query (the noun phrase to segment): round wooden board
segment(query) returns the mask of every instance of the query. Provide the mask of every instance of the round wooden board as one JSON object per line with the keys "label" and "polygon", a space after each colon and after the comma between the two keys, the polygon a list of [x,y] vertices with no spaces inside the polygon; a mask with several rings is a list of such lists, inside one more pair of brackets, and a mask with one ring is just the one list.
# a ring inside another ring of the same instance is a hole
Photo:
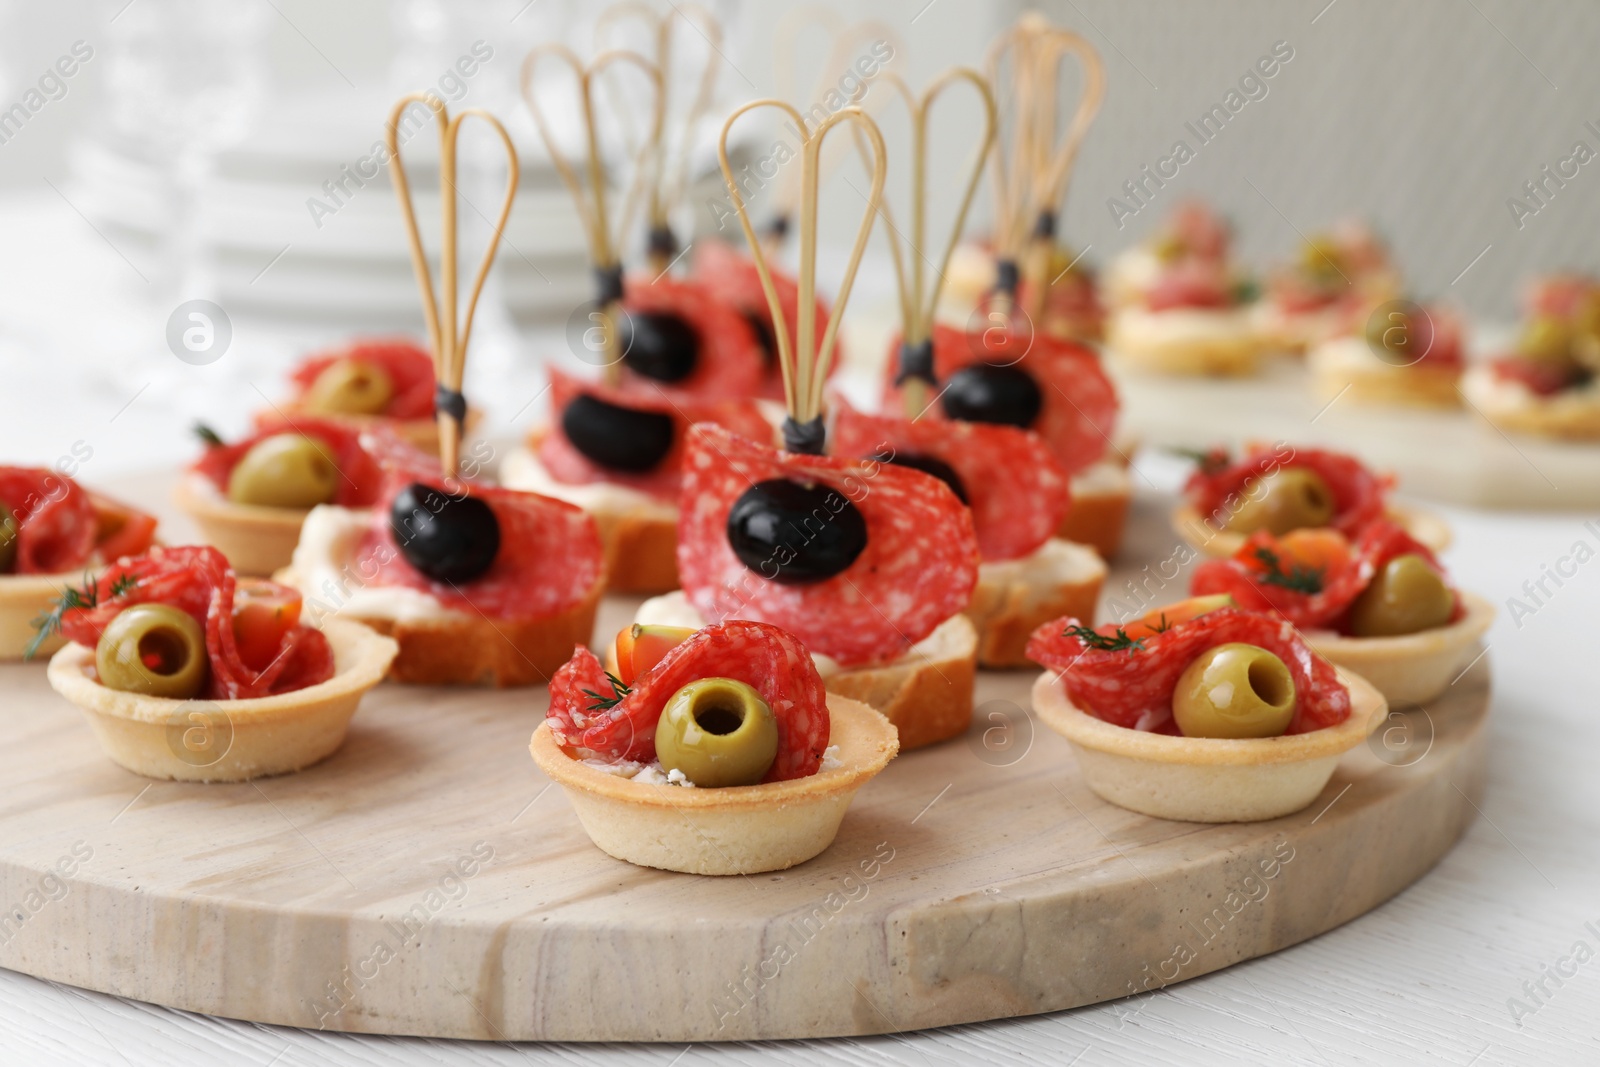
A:
{"label": "round wooden board", "polygon": [[[966,739],[902,756],[860,793],[831,849],[784,874],[709,879],[631,867],[591,846],[563,795],[532,766],[526,743],[545,706],[545,691],[442,691],[385,685],[368,697],[343,748],[317,768],[237,786],[148,782],[104,759],[81,715],[49,691],[40,665],[0,666],[10,742],[0,749],[0,903],[0,965],[53,980],[198,1012],[270,1023],[376,1033],[486,1039],[689,1041],[835,1036],[906,1030],[1071,1008],[1188,978],[1303,941],[1372,909],[1425,873],[1471,822],[1484,779],[1488,668],[1482,661],[1432,707],[1410,711],[1345,759],[1324,794],[1303,813],[1273,822],[1213,827],[1149,819],[1100,802],[1083,784],[1067,745],[1025,712],[1031,672],[983,675],[978,719]],[[635,601],[608,601],[600,633],[630,617]]]}

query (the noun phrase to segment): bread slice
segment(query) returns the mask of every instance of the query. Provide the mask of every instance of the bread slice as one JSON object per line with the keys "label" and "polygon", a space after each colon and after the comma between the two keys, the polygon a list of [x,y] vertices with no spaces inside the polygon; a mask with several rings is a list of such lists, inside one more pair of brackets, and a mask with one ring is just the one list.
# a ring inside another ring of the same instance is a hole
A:
{"label": "bread slice", "polygon": [[1016,668],[1033,666],[1025,652],[1029,637],[1039,625],[1070,614],[1092,626],[1099,594],[1108,568],[1093,548],[1053,537],[1034,554],[1019,560],[981,564],[978,585],[966,613],[977,630],[977,661],[987,668]]}
{"label": "bread slice", "polygon": [[1131,477],[1120,455],[1110,455],[1072,477],[1071,484],[1071,505],[1056,534],[1059,538],[1092,547],[1103,560],[1111,560],[1118,554],[1122,541],[1132,494]]}
{"label": "bread slice", "polygon": [[505,487],[541,493],[580,506],[595,519],[604,547],[608,575],[607,590],[619,594],[651,595],[676,589],[679,585],[676,559],[678,508],[673,504],[651,498],[642,493],[620,488],[614,493],[600,492],[607,487],[588,485],[570,486],[555,480],[539,460],[536,453],[541,431],[528,438],[527,447],[512,452],[502,464],[498,477]]}
{"label": "bread slice", "polygon": [[978,634],[971,621],[964,615],[955,615],[902,657],[886,665],[841,670],[825,678],[827,691],[866,703],[883,714],[898,730],[901,751],[924,747],[965,733],[971,719],[977,662]]}

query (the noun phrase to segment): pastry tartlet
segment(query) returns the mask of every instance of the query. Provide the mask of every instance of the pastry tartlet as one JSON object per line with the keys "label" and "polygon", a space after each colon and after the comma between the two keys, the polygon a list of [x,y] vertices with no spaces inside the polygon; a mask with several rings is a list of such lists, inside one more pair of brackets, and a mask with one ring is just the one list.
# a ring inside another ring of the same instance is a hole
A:
{"label": "pastry tartlet", "polygon": [[1266,347],[1253,311],[1254,285],[1235,271],[1229,260],[1230,233],[1227,223],[1203,205],[1190,201],[1179,206],[1161,234],[1150,245],[1126,252],[1114,265],[1109,284],[1114,309],[1106,331],[1106,349],[1131,366],[1161,375],[1243,376],[1255,373]]}
{"label": "pastry tartlet", "polygon": [[[266,431],[287,418],[292,421],[302,417],[328,419],[346,424],[359,432],[383,427],[423,451],[438,453],[439,431],[435,406],[436,388],[433,359],[427,349],[406,338],[373,338],[358,340],[305,357],[290,374],[291,395],[257,417],[257,428]],[[463,425],[469,433],[481,418],[477,411],[469,411]]]}
{"label": "pastry tartlet", "polygon": [[705,399],[662,386],[634,384],[622,387],[581,381],[554,369],[550,371],[553,424],[537,430],[502,463],[499,475],[503,485],[560,499],[581,508],[595,519],[604,544],[609,592],[657,594],[677,587],[677,503],[687,431],[696,422],[713,422],[754,440],[771,440],[773,429],[754,399]]}
{"label": "pastry tartlet", "polygon": [[1580,441],[1600,440],[1600,281],[1585,276],[1567,275],[1535,280],[1524,298],[1526,321],[1512,351],[1486,363],[1472,367],[1461,380],[1462,393],[1483,416],[1500,429],[1550,438]]}
{"label": "pastry tartlet", "polygon": [[1191,602],[1177,606],[1181,621],[1095,631],[1067,618],[1040,628],[1029,648],[1035,660],[1047,668],[1033,686],[1033,709],[1046,724],[1069,739],[1088,787],[1108,802],[1154,817],[1191,822],[1242,822],[1279,818],[1305,808],[1323,791],[1342,755],[1361,744],[1387,712],[1384,696],[1357,675],[1337,668],[1308,648],[1286,621],[1226,606],[1209,609]]}
{"label": "pastry tartlet", "polygon": [[64,595],[48,624],[73,641],[52,656],[47,673],[53,689],[84,711],[106,755],[121,766],[146,777],[202,782],[235,781],[295,771],[325,758],[339,747],[363,694],[382,680],[396,652],[395,643],[352,621],[332,619],[316,630],[301,623],[299,595],[270,583],[239,584],[220,553],[208,546],[161,549],[112,565],[97,581]]}
{"label": "pastry tartlet", "polygon": [[36,633],[35,623],[50,610],[68,586],[121,557],[140,554],[152,545],[157,525],[154,516],[82,488],[74,479],[58,470],[44,468],[0,467],[0,661],[17,660],[54,652],[65,642],[56,634]]}
{"label": "pastry tartlet", "polygon": [[227,445],[210,430],[200,429],[207,446],[203,455],[182,477],[173,490],[174,503],[195,521],[207,543],[217,546],[241,575],[268,576],[289,564],[303,523],[313,506],[329,503],[348,508],[368,508],[376,501],[380,480],[379,466],[363,445],[361,432],[344,422],[309,416],[281,418],[258,420],[259,430],[247,438]]}
{"label": "pastry tartlet", "polygon": [[1172,511],[1173,529],[1200,553],[1213,558],[1229,558],[1238,553],[1252,533],[1261,528],[1280,535],[1296,529],[1329,527],[1350,538],[1375,519],[1389,518],[1433,551],[1442,551],[1452,541],[1449,526],[1434,513],[1394,503],[1388,496],[1393,479],[1375,474],[1352,456],[1323,449],[1251,443],[1237,460],[1221,448],[1197,455],[1197,467],[1185,485],[1185,501]]}
{"label": "pastry tartlet", "polygon": [[1458,407],[1462,398],[1458,387],[1464,366],[1462,328],[1455,315],[1441,306],[1409,311],[1393,310],[1369,320],[1360,334],[1334,337],[1314,346],[1307,356],[1315,391],[1328,402],[1343,396],[1358,404],[1443,408]]}
{"label": "pastry tartlet", "polygon": [[1228,594],[1242,607],[1279,614],[1298,628],[1311,647],[1337,665],[1362,675],[1393,704],[1419,704],[1433,700],[1459,675],[1494,619],[1494,607],[1483,598],[1454,589],[1432,550],[1392,521],[1378,518],[1364,527],[1352,541],[1332,529],[1294,531],[1279,538],[1263,530],[1252,534],[1232,559],[1205,561],[1195,572],[1191,589],[1198,595]]}
{"label": "pastry tartlet", "polygon": [[749,874],[786,869],[816,856],[831,844],[853,795],[899,750],[895,730],[884,717],[863,703],[827,694],[803,644],[774,626],[749,622],[734,622],[676,636],[634,671],[607,675],[591,652],[580,648],[552,682],[550,715],[534,734],[529,747],[537,766],[564,789],[591,841],[609,855],[638,865],[701,875]]}
{"label": "pastry tartlet", "polygon": [[1360,327],[1374,307],[1402,296],[1402,281],[1386,247],[1368,227],[1358,222],[1344,222],[1326,233],[1314,234],[1301,245],[1297,260],[1269,273],[1264,298],[1256,305],[1257,329],[1271,348],[1291,353],[1303,353]]}

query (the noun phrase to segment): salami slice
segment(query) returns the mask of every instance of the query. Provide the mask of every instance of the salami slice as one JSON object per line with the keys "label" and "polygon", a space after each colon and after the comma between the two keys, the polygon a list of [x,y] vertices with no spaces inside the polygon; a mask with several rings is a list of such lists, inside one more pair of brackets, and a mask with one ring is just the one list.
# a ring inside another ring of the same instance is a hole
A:
{"label": "salami slice", "polygon": [[[552,410],[557,414],[552,426],[539,440],[538,457],[555,480],[569,484],[609,483],[635,489],[667,501],[677,500],[687,429],[696,422],[713,422],[752,440],[769,440],[774,431],[755,400],[744,398],[710,399],[686,394],[637,379],[622,387],[612,387],[596,382],[584,382],[554,368],[550,369]],[[601,466],[579,451],[561,429],[560,414],[580,395],[591,396],[617,406],[667,415],[674,420],[674,445],[656,468],[638,475]]]}
{"label": "salami slice", "polygon": [[[1042,436],[1062,467],[1070,474],[1078,473],[1098,461],[1109,447],[1118,412],[1118,394],[1093,350],[1078,343],[1049,336],[1037,330],[1029,335],[996,330],[970,334],[947,326],[935,325],[933,332],[934,373],[940,384],[968,366],[985,363],[1016,366],[1031,375],[1039,387],[1043,407],[1030,429]],[[903,403],[894,384],[899,339],[891,347],[890,371],[882,405],[885,410],[903,410]],[[918,421],[947,419],[940,404],[934,402]]]}
{"label": "salami slice", "polygon": [[[756,395],[781,400],[785,396],[781,370],[778,363],[773,317],[754,261],[726,242],[704,239],[695,245],[693,275],[743,315],[754,329],[762,368],[762,383]],[[774,270],[772,274],[773,287],[783,314],[791,347],[796,348],[799,317],[799,292],[797,282],[787,274]],[[830,321],[829,307],[820,296],[814,300],[815,338],[821,339]],[[843,361],[836,357],[835,366]]]}
{"label": "salami slice", "polygon": [[703,678],[722,677],[742,681],[756,689],[772,708],[779,728],[778,754],[764,781],[779,781],[808,776],[817,772],[829,741],[830,725],[823,683],[804,644],[778,627],[753,621],[734,621],[703,629],[671,650],[656,666],[635,681],[632,689],[614,707],[602,710],[585,690],[604,695],[614,692],[596,656],[581,646],[551,680],[548,721],[559,743],[612,759],[645,762],[655,759],[654,730],[667,702],[683,686]]}
{"label": "salami slice", "polygon": [[371,506],[382,489],[382,472],[377,462],[362,445],[362,431],[335,420],[301,415],[284,415],[275,413],[257,420],[258,432],[235,443],[209,446],[193,468],[225,493],[232,470],[254,445],[269,437],[285,433],[296,433],[318,440],[327,447],[340,475],[332,503],[345,507],[362,508]]}
{"label": "salami slice", "polygon": [[1033,553],[1057,531],[1070,506],[1069,479],[1039,434],[1009,426],[959,421],[938,422],[861,413],[838,401],[830,448],[839,455],[916,466],[921,458],[932,458],[949,467],[955,474],[971,510],[980,554],[985,561],[1017,559]]}
{"label": "salami slice", "polygon": [[[453,480],[445,489],[435,460],[430,476],[422,476],[415,465],[398,466],[373,512],[372,524],[357,552],[374,573],[371,583],[381,586],[399,586],[425,591],[444,606],[500,619],[531,621],[561,614],[586,598],[603,575],[603,551],[594,518],[574,505],[538,494]],[[445,492],[463,493],[484,500],[493,511],[500,528],[500,549],[489,569],[481,576],[463,585],[436,581],[420,573],[401,555],[388,521],[394,496],[417,480]]]}
{"label": "salami slice", "polygon": [[[1352,604],[1390,560],[1402,554],[1418,554],[1443,573],[1434,553],[1393,522],[1381,518],[1365,527],[1352,545],[1348,558],[1318,570],[1320,588],[1316,593],[1267,580],[1262,576],[1291,566],[1290,555],[1281,542],[1267,531],[1257,531],[1231,559],[1206,561],[1198,567],[1191,582],[1194,595],[1229,593],[1242,608],[1277,613],[1301,629],[1325,628],[1347,633],[1346,617]],[[1463,611],[1458,594],[1454,615],[1458,617]]]}
{"label": "salami slice", "polygon": [[[1199,655],[1220,644],[1239,642],[1261,647],[1283,659],[1294,681],[1298,704],[1287,734],[1304,733],[1342,723],[1351,713],[1349,690],[1338,681],[1332,664],[1310,649],[1286,620],[1265,614],[1224,607],[1142,639],[1140,648],[1118,650],[1090,649],[1081,639],[1064,632],[1080,623],[1074,618],[1057,619],[1036,629],[1029,643],[1028,656],[1046,668],[1058,672],[1069,696],[1078,707],[1113,725],[1176,734],[1172,712],[1172,699],[1180,675]],[[1096,631],[1114,637],[1115,625],[1106,625]]]}
{"label": "salami slice", "polygon": [[91,605],[63,611],[60,632],[70,640],[93,649],[110,622],[125,608],[142,603],[164,603],[191,614],[204,629],[210,669],[204,696],[214,700],[255,698],[289,692],[328,680],[334,673],[334,657],[326,639],[319,631],[297,623],[284,634],[279,655],[260,673],[245,665],[235,641],[232,622],[236,579],[223,554],[208,546],[184,546],[152,549],[145,555],[115,563],[79,595]]}
{"label": "salami slice", "polygon": [[56,574],[75,570],[88,563],[96,545],[97,521],[89,494],[68,477],[47,468],[0,467],[0,506],[8,510],[17,525],[14,571],[19,574]]}
{"label": "salami slice", "polygon": [[[707,620],[755,619],[783,627],[812,649],[850,667],[893,660],[967,606],[977,579],[978,550],[970,513],[943,481],[921,472],[875,461],[789,453],[766,447],[707,423],[690,430],[680,505],[678,561],[682,586],[692,604]],[[780,584],[745,566],[730,547],[727,530],[730,507],[755,482],[782,478],[829,488],[858,509],[866,525],[866,546],[849,567],[832,577],[805,584]]]}
{"label": "salami slice", "polygon": [[[290,378],[295,390],[292,402],[300,403],[317,378],[331,365],[346,360],[368,364],[382,370],[390,380],[394,393],[382,413],[384,417],[405,420],[433,417],[436,379],[432,357],[426,349],[405,338],[357,340],[343,347],[320,352],[307,357],[291,372]],[[258,423],[275,419],[277,412],[267,412],[258,417]]]}
{"label": "salami slice", "polygon": [[[757,334],[741,312],[713,287],[692,279],[686,280],[664,275],[653,279],[638,275],[628,277],[623,306],[628,315],[661,314],[677,316],[691,328],[698,340],[698,355],[693,370],[684,378],[671,384],[674,390],[683,394],[708,398],[741,399],[756,395],[764,373]],[[643,383],[657,384],[644,377]]]}
{"label": "salami slice", "polygon": [[1327,485],[1335,500],[1335,514],[1329,525],[1352,539],[1369,523],[1383,515],[1392,479],[1374,474],[1357,459],[1346,454],[1321,449],[1253,444],[1244,456],[1231,463],[1210,462],[1203,464],[1189,478],[1185,487],[1186,496],[1202,517],[1215,517],[1230,500],[1242,499],[1250,482],[1278,469],[1303,468],[1318,474]]}

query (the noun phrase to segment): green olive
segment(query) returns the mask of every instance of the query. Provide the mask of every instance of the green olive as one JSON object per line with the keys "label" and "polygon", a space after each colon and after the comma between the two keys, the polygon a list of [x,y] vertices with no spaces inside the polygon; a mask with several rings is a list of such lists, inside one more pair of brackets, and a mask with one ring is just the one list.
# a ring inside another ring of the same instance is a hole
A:
{"label": "green olive", "polygon": [[700,788],[759,784],[776,758],[779,730],[772,710],[756,690],[744,682],[726,678],[707,678],[685,685],[669,699],[658,722],[655,737],[657,757],[665,770],[679,770]]}
{"label": "green olive", "polygon": [[1352,605],[1348,627],[1351,634],[1360,637],[1384,637],[1411,634],[1445,625],[1454,612],[1455,598],[1438,571],[1419,554],[1409,553],[1394,557],[1386,564]]}
{"label": "green olive", "polygon": [[96,647],[96,666],[101,684],[108,688],[158,697],[185,699],[198,695],[206,680],[208,661],[204,635],[199,623],[189,614],[173,606],[155,603],[134,605],[120,612],[105,629]]}
{"label": "green olive", "polygon": [[351,359],[341,359],[329,365],[314,380],[305,394],[303,406],[309,413],[375,415],[386,410],[394,395],[394,386],[391,378],[383,368],[367,362]]}
{"label": "green olive", "polygon": [[1336,508],[1333,493],[1321,477],[1310,469],[1290,467],[1277,470],[1245,484],[1241,506],[1226,520],[1225,529],[1246,534],[1263,528],[1275,535],[1282,535],[1296,529],[1323,527],[1333,519]]}
{"label": "green olive", "polygon": [[1178,726],[1184,736],[1226,739],[1264,738],[1281,736],[1290,724],[1297,704],[1293,678],[1282,659],[1260,647],[1243,643],[1229,643],[1213,647],[1193,661],[1180,676],[1173,698],[1173,713]]}
{"label": "green olive", "polygon": [[1330,277],[1341,281],[1342,252],[1334,238],[1323,236],[1314,236],[1303,244],[1300,251],[1300,265],[1305,272],[1320,279]]}
{"label": "green olive", "polygon": [[340,474],[332,456],[321,442],[301,434],[285,433],[265,438],[249,449],[235,467],[229,479],[227,493],[228,499],[236,503],[270,507],[307,508],[332,501],[337,489]]}
{"label": "green olive", "polygon": [[17,541],[19,526],[14,512],[2,502],[0,502],[0,513],[4,513],[0,520],[0,573],[10,573],[15,570],[17,553]]}
{"label": "green olive", "polygon": [[1567,323],[1549,316],[1531,319],[1523,328],[1517,344],[1517,350],[1520,355],[1535,362],[1553,364],[1565,364],[1570,362],[1573,342],[1573,335]]}

